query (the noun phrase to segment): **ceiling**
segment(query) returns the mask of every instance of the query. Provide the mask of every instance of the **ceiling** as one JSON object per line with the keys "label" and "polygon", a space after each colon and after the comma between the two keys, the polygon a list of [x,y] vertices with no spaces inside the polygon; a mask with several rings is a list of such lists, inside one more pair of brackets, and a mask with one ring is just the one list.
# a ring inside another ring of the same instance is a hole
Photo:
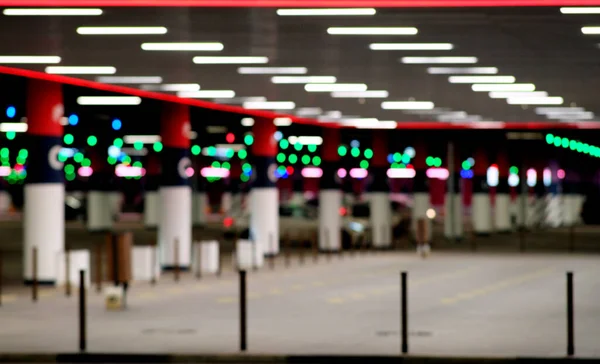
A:
{"label": "ceiling", "polygon": [[[564,98],[563,107],[583,107],[594,121],[600,112],[596,92],[600,87],[600,35],[583,35],[582,26],[600,25],[600,15],[565,15],[556,7],[533,7],[414,9],[382,8],[373,16],[317,16],[279,16],[274,8],[178,8],[137,7],[133,8],[104,8],[101,16],[42,17],[0,16],[0,55],[52,55],[62,57],[61,66],[113,66],[118,70],[114,76],[161,76],[163,83],[199,83],[202,90],[234,90],[237,97],[264,97],[271,101],[293,101],[297,108],[319,108],[324,111],[339,111],[347,118],[374,118],[401,122],[446,120],[438,114],[382,110],[382,101],[430,101],[444,113],[460,111],[485,121],[527,122],[555,120],[535,113],[535,106],[508,105],[505,99],[491,99],[486,92],[473,92],[470,84],[453,84],[448,81],[449,74],[428,74],[427,67],[496,67],[499,75],[514,76],[517,83],[534,83],[536,90]],[[332,98],[329,93],[306,93],[303,84],[272,84],[270,75],[240,75],[237,70],[241,67],[306,67],[310,76],[335,76],[338,83],[365,83],[369,90],[386,90],[390,95],[384,99]],[[75,29],[82,26],[164,26],[169,33],[162,35],[79,35]],[[222,52],[191,52],[145,51],[139,46],[146,42],[220,42],[225,46]],[[416,27],[419,34],[412,36],[329,35],[326,30],[331,27]],[[268,56],[268,64],[246,65],[201,65],[192,63],[193,56]],[[374,51],[369,49],[370,43],[451,43],[454,49],[441,51]],[[403,64],[398,59],[407,56],[462,56],[477,57],[477,64],[451,65]],[[47,65],[17,65],[31,70],[44,71]],[[78,76],[95,81],[98,76]]]}

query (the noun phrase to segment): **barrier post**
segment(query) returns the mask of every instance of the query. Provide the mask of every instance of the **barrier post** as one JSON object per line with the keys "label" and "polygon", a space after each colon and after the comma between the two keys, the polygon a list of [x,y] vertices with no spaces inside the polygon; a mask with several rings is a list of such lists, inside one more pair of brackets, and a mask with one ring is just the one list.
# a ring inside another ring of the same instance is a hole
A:
{"label": "barrier post", "polygon": [[401,350],[402,354],[408,354],[408,321],[407,298],[407,272],[403,271],[405,272],[401,272],[401,324]]}
{"label": "barrier post", "polygon": [[38,287],[37,268],[38,254],[37,247],[33,247],[32,250],[32,299],[35,303],[38,299]]}
{"label": "barrier post", "polygon": [[102,289],[102,244],[98,244],[96,248],[96,290],[99,294],[100,293]]}
{"label": "barrier post", "polygon": [[69,297],[71,296],[71,292],[70,271],[70,250],[67,246],[67,248],[65,252],[65,272],[66,276],[65,291],[66,296]]}
{"label": "barrier post", "polygon": [[567,356],[574,356],[575,352],[574,335],[574,316],[573,279],[573,272],[567,272]]}
{"label": "barrier post", "polygon": [[197,266],[196,277],[197,279],[201,279],[202,274],[201,269],[201,242],[198,242],[194,245],[196,245],[196,258]]}
{"label": "barrier post", "polygon": [[85,277],[85,271],[80,269],[79,280],[79,350],[82,352],[86,351],[86,300]]}
{"label": "barrier post", "polygon": [[180,278],[179,254],[179,241],[177,237],[174,242],[174,278],[175,282],[179,282]]}
{"label": "barrier post", "polygon": [[240,293],[239,291],[240,313],[240,351],[246,351],[247,347],[247,339],[246,304],[246,270],[239,270],[239,285]]}

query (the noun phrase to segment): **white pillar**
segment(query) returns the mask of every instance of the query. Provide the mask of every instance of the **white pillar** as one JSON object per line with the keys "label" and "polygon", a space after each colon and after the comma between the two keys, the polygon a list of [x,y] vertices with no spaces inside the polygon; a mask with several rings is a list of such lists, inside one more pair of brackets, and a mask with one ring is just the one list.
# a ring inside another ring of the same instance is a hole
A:
{"label": "white pillar", "polygon": [[0,190],[0,215],[4,215],[7,214],[10,209],[11,203],[11,198],[10,194],[6,191]]}
{"label": "white pillar", "polygon": [[512,230],[511,221],[510,211],[511,205],[511,199],[509,194],[503,192],[501,193],[497,193],[495,197],[494,214],[494,225],[496,232],[508,232]]}
{"label": "white pillar", "polygon": [[322,189],[319,193],[319,250],[330,252],[339,251],[341,248],[341,217],[339,211],[342,204],[342,192],[338,189]]}
{"label": "white pillar", "polygon": [[370,221],[372,237],[372,244],[374,248],[386,248],[390,247],[392,243],[391,206],[388,192],[371,192],[369,201],[370,209]]}
{"label": "white pillar", "polygon": [[87,195],[87,230],[94,232],[99,232],[111,230],[113,226],[113,207],[111,204],[110,192],[104,191],[90,190]]}
{"label": "white pillar", "polygon": [[[446,193],[445,198],[446,213],[444,217],[444,231],[446,238],[451,239],[455,239],[459,240],[463,238],[464,233],[463,220],[463,205],[462,196],[459,191],[459,193]],[[452,206],[452,213],[448,213],[450,206]],[[449,204],[450,199],[453,199],[453,204]]]}
{"label": "white pillar", "polygon": [[192,212],[193,219],[193,224],[201,226],[206,223],[206,216],[208,209],[209,205],[208,196],[205,191],[193,191],[193,214]]}
{"label": "white pillar", "polygon": [[161,211],[160,203],[160,199],[159,192],[154,190],[146,190],[144,196],[144,226],[147,228],[154,228],[158,227],[159,222],[160,218],[160,209]]}

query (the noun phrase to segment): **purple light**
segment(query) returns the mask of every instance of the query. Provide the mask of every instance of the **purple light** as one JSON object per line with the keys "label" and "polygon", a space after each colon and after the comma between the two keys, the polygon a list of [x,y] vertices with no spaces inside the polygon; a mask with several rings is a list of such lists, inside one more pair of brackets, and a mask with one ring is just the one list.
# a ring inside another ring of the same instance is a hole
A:
{"label": "purple light", "polygon": [[345,169],[341,168],[339,169],[338,169],[337,173],[338,177],[342,179],[346,177],[347,175],[347,171]]}
{"label": "purple light", "polygon": [[323,173],[322,169],[321,168],[313,167],[307,167],[302,169],[301,173],[303,177],[308,178],[318,178],[322,177]]}
{"label": "purple light", "polygon": [[204,167],[206,168],[202,168],[200,174],[204,177],[210,177],[225,178],[229,177],[229,170],[224,168]]}
{"label": "purple light", "polygon": [[449,177],[449,171],[445,168],[430,168],[426,170],[426,174],[428,178],[444,180],[447,180]]}
{"label": "purple light", "polygon": [[83,166],[78,169],[78,175],[82,177],[88,177],[92,175],[93,174],[93,170],[91,167],[87,166]]}
{"label": "purple light", "polygon": [[402,168],[391,168],[387,170],[387,176],[394,179],[399,178],[412,178],[416,175],[416,171],[414,169]]}
{"label": "purple light", "polygon": [[352,178],[361,179],[363,179],[367,177],[368,175],[368,171],[367,169],[357,168],[352,168],[349,173]]}

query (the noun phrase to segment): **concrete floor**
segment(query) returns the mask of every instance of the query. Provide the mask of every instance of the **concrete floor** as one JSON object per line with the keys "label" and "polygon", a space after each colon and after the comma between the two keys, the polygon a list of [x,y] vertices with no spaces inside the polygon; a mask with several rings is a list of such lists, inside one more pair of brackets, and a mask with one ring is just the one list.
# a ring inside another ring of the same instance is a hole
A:
{"label": "concrete floor", "polygon": [[[391,252],[332,257],[329,261],[322,256],[316,264],[308,257],[302,267],[294,256],[291,268],[284,268],[282,257],[277,261],[275,271],[267,268],[248,274],[248,345],[250,353],[283,354],[368,354],[395,355],[400,351],[399,322],[399,271],[406,270],[409,274],[409,351],[416,355],[483,356],[565,356],[566,345],[565,271],[569,270],[575,273],[576,354],[582,357],[600,357],[600,258],[594,255],[483,253],[476,254],[437,252],[424,261],[411,252]],[[238,333],[239,323],[237,274],[227,268],[221,278],[205,277],[198,281],[190,275],[184,275],[178,284],[165,275],[154,288],[145,283],[133,284],[129,298],[129,308],[121,312],[106,312],[101,295],[92,290],[88,294],[88,348],[90,352],[127,353],[234,353],[238,351]],[[32,303],[28,292],[21,288],[5,292],[0,310],[0,353],[23,352],[75,352],[77,348],[77,292],[70,298],[65,297],[63,289],[42,291],[38,303]]]}

